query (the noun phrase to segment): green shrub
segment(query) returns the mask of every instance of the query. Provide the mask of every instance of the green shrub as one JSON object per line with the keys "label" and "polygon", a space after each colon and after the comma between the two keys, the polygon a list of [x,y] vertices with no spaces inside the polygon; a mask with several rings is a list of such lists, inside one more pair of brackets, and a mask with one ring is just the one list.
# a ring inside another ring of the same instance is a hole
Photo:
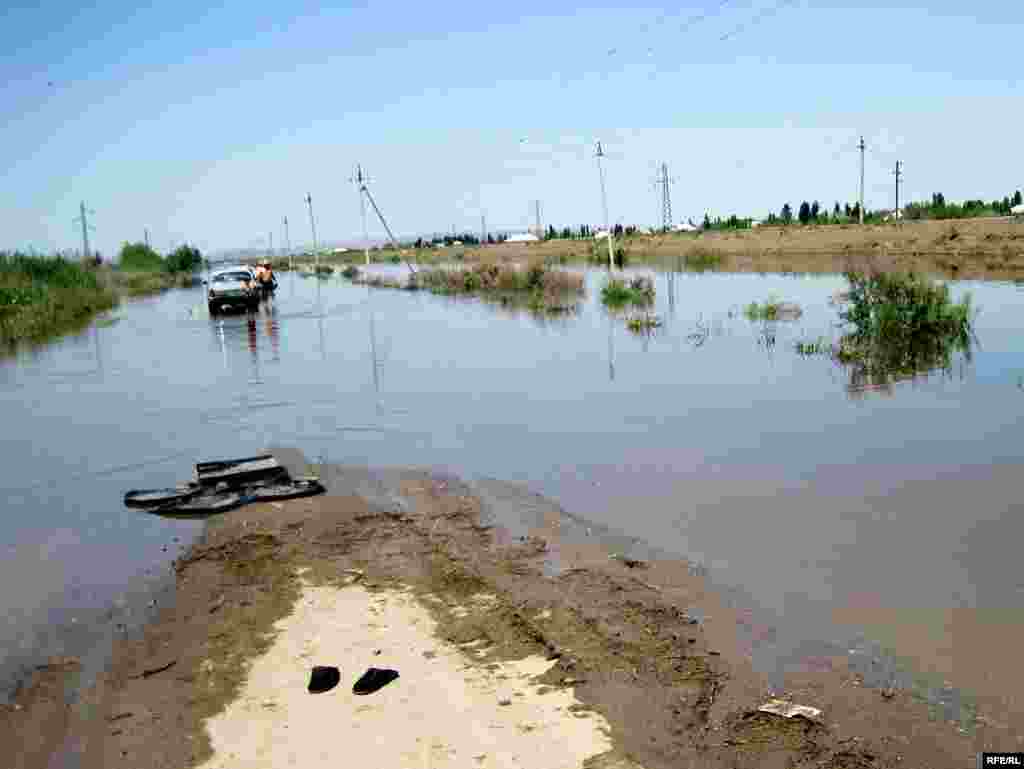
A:
{"label": "green shrub", "polygon": [[164,259],[145,243],[125,243],[121,248],[119,260],[119,268],[124,271],[146,271],[155,272],[164,270]]}
{"label": "green shrub", "polygon": [[755,302],[750,303],[744,310],[745,317],[751,321],[795,320],[802,316],[802,309],[795,303],[784,302],[776,298],[770,298],[762,304]]}
{"label": "green shrub", "polygon": [[721,255],[703,248],[697,248],[684,257],[684,263],[688,269],[698,272],[717,269],[721,266],[722,260]]}
{"label": "green shrub", "polygon": [[[164,263],[164,268],[168,271],[174,273],[192,273],[198,270],[203,264],[203,259],[199,250],[194,247],[187,245],[182,245],[173,252],[169,254]],[[122,261],[124,259],[122,251]]]}
{"label": "green shrub", "polygon": [[654,302],[655,294],[655,288],[652,280],[642,276],[635,276],[628,281],[617,278],[610,278],[602,288],[601,295],[602,301],[606,306],[614,308],[632,305],[648,305]]}

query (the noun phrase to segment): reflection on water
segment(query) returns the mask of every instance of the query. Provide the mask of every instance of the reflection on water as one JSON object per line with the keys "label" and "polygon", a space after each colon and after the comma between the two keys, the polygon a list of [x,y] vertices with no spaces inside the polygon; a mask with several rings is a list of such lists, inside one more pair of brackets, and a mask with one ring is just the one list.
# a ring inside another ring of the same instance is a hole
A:
{"label": "reflection on water", "polygon": [[[1012,284],[970,285],[982,309],[970,358],[954,353],[948,369],[905,382],[893,377],[886,398],[863,400],[859,381],[829,356],[802,357],[793,348],[798,340],[841,337],[833,294],[848,287],[841,276],[793,277],[681,272],[658,273],[655,312],[665,321],[658,334],[637,338],[599,305],[598,294],[605,272],[587,273],[588,294],[570,313],[540,318],[527,307],[354,286],[343,280],[307,281],[291,273],[256,313],[206,317],[202,291],[176,291],[125,307],[120,322],[0,364],[0,447],[6,459],[0,487],[15,509],[32,512],[0,521],[12,564],[36,563],[31,581],[5,577],[1,609],[18,619],[18,634],[0,626],[0,649],[35,637],[27,630],[56,616],[83,616],[71,598],[72,586],[93,600],[98,614],[146,569],[169,568],[172,538],[193,535],[182,523],[146,519],[121,508],[121,495],[128,488],[169,486],[189,477],[196,460],[256,453],[268,446],[297,445],[312,461],[323,451],[335,462],[363,466],[428,466],[466,476],[516,480],[554,498],[571,513],[707,565],[708,580],[737,588],[752,616],[751,656],[758,669],[774,671],[881,641],[904,658],[924,660],[921,622],[905,606],[978,611],[1019,606],[1024,569],[1008,545],[1024,538],[1017,475],[1024,454],[1015,425],[1024,421],[1020,379],[1024,366],[1024,295]],[[936,645],[929,657],[954,685],[1000,693],[1000,684]],[[749,322],[736,310],[775,292],[804,307],[795,322]],[[837,631],[833,615],[867,592],[885,596],[877,612],[846,615]],[[957,616],[958,639],[984,637],[963,614]],[[1024,621],[1003,628],[1006,640],[1024,644]],[[929,618],[928,632],[947,642],[942,626]]]}

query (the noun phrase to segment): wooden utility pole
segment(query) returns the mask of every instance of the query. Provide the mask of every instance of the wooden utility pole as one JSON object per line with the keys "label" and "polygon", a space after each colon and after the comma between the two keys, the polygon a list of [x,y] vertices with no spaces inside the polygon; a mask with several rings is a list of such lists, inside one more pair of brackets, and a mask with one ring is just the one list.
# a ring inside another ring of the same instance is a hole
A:
{"label": "wooden utility pole", "polygon": [[308,207],[312,233],[315,261],[315,272],[319,265],[319,252],[316,233],[314,216],[313,212],[311,194],[307,193],[305,200]]}
{"label": "wooden utility pole", "polygon": [[614,256],[610,225],[609,224],[608,210],[604,174],[603,170],[602,159],[605,155],[600,141],[597,141],[595,156],[598,164],[600,185],[602,203],[605,227],[608,245],[609,263],[609,271],[614,271]]}
{"label": "wooden utility pole", "polygon": [[896,207],[894,213],[897,224],[899,224],[900,218],[900,206],[899,189],[901,173],[901,162],[897,160],[894,173],[895,177],[896,193]]}
{"label": "wooden utility pole", "polygon": [[863,136],[860,139],[859,147],[861,155],[860,170],[860,191],[859,224],[863,225],[864,221],[864,180],[865,174],[864,170],[865,166],[865,159],[864,154],[866,147]]}

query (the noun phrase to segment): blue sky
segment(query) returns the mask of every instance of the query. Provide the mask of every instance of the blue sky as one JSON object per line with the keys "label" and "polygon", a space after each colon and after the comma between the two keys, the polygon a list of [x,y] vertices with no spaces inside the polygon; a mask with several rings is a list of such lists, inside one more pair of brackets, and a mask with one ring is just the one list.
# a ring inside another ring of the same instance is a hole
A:
{"label": "blue sky", "polygon": [[914,198],[942,190],[949,199],[1001,196],[1024,185],[1019,139],[1024,115],[1020,85],[1024,4],[999,0],[972,7],[951,1],[904,7],[797,0],[771,13],[778,0],[719,0],[667,7],[625,8],[610,4],[383,3],[326,7],[303,3],[228,2],[214,8],[186,0],[145,7],[130,4],[6,6],[0,13],[0,169],[0,248],[74,248],[80,240],[72,220],[82,199],[96,212],[93,242],[109,257],[125,239],[140,239],[146,226],[158,250],[186,239],[206,250],[264,243],[270,230],[280,246],[283,216],[289,217],[293,244],[311,239],[304,195],[311,192],[321,240],[359,238],[359,198],[347,181],[357,160],[370,170],[377,201],[398,233],[478,228],[483,213],[492,228],[525,228],[535,199],[541,199],[543,220],[559,225],[601,221],[593,141],[606,144],[610,216],[625,223],[653,224],[659,208],[651,183],[657,162],[669,162],[675,219],[734,213],[758,215],[804,199],[854,201],[858,180],[857,136],[869,141],[867,197],[870,208],[893,205],[892,167],[898,157],[905,165],[905,193]]}

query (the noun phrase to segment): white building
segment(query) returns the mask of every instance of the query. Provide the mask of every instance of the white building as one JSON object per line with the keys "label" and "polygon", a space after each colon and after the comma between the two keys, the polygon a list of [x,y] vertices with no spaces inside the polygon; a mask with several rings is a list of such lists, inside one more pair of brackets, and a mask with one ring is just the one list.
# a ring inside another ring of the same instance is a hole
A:
{"label": "white building", "polygon": [[509,235],[506,242],[538,242],[539,238],[533,233],[517,233]]}

